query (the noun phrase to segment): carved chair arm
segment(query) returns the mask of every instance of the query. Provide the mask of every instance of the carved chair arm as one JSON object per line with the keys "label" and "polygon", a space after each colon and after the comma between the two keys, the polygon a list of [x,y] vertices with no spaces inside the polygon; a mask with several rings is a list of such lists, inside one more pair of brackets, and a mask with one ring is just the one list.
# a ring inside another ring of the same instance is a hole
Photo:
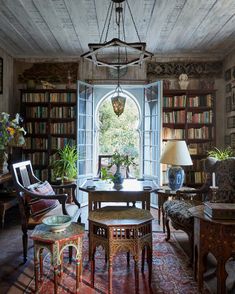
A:
{"label": "carved chair arm", "polygon": [[80,208],[80,204],[77,199],[76,196],[77,184],[75,183],[69,183],[71,184],[55,185],[51,185],[53,189],[61,191],[59,190],[64,189],[71,189],[73,202],[79,207],[77,208]]}

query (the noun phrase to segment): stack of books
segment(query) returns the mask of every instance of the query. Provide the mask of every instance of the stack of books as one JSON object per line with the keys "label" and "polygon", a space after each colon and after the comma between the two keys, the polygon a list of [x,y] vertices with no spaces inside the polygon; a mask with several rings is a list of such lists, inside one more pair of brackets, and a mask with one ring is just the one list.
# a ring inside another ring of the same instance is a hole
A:
{"label": "stack of books", "polygon": [[235,203],[221,203],[209,202],[205,202],[205,207],[204,211],[206,215],[207,215],[213,219],[234,220],[235,218]]}

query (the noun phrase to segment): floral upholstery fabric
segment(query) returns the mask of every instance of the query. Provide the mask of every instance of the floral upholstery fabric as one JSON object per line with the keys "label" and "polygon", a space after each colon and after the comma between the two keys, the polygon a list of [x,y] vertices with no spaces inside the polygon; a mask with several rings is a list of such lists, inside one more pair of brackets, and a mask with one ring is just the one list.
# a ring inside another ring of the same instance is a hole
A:
{"label": "floral upholstery fabric", "polygon": [[195,206],[200,204],[201,203],[191,200],[184,201],[180,200],[169,200],[165,202],[163,206],[164,210],[173,222],[179,224],[184,227],[188,228],[193,226],[193,217],[191,213],[189,212],[189,208],[191,208]]}

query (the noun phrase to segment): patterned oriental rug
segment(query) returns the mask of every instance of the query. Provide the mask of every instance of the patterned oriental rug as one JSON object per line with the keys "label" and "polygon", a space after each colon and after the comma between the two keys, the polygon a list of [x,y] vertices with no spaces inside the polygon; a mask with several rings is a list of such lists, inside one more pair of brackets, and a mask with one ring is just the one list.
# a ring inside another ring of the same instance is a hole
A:
{"label": "patterned oriental rug", "polygon": [[[146,294],[150,293],[185,294],[189,294],[198,293],[196,283],[193,279],[193,274],[192,269],[189,265],[189,261],[188,257],[182,249],[172,234],[172,238],[170,242],[165,242],[165,234],[161,233],[153,233],[153,263],[152,284],[150,289],[148,285],[148,268],[146,263],[144,275],[140,272],[139,283],[140,281],[140,293]],[[82,282],[80,285],[80,293],[84,294],[97,293],[103,294],[107,293],[108,278],[107,267],[104,258],[104,252],[102,248],[98,248],[96,252],[95,290],[90,287],[90,271],[88,259],[88,241],[86,237],[84,241],[83,260],[83,269]],[[128,268],[126,264],[126,254],[119,253],[115,258],[113,264],[113,294],[124,294],[135,293],[134,280],[134,263],[132,258]],[[74,263],[69,264],[65,252],[64,265],[64,272],[59,282],[59,289],[58,293],[64,293],[68,294],[75,293],[75,272]],[[48,253],[44,259],[44,280],[40,287],[39,293],[48,294],[53,293],[54,289],[53,278],[53,272],[50,268],[50,258]],[[25,288],[24,293],[34,293],[34,278]]]}

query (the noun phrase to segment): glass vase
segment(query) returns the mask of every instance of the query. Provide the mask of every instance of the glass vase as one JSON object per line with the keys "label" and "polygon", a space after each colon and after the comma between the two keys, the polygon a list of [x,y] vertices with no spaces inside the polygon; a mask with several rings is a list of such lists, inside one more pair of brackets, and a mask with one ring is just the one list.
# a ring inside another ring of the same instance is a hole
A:
{"label": "glass vase", "polygon": [[3,174],[9,172],[8,167],[8,162],[7,164],[8,157],[8,153],[7,155],[6,149],[0,149],[0,174]]}

